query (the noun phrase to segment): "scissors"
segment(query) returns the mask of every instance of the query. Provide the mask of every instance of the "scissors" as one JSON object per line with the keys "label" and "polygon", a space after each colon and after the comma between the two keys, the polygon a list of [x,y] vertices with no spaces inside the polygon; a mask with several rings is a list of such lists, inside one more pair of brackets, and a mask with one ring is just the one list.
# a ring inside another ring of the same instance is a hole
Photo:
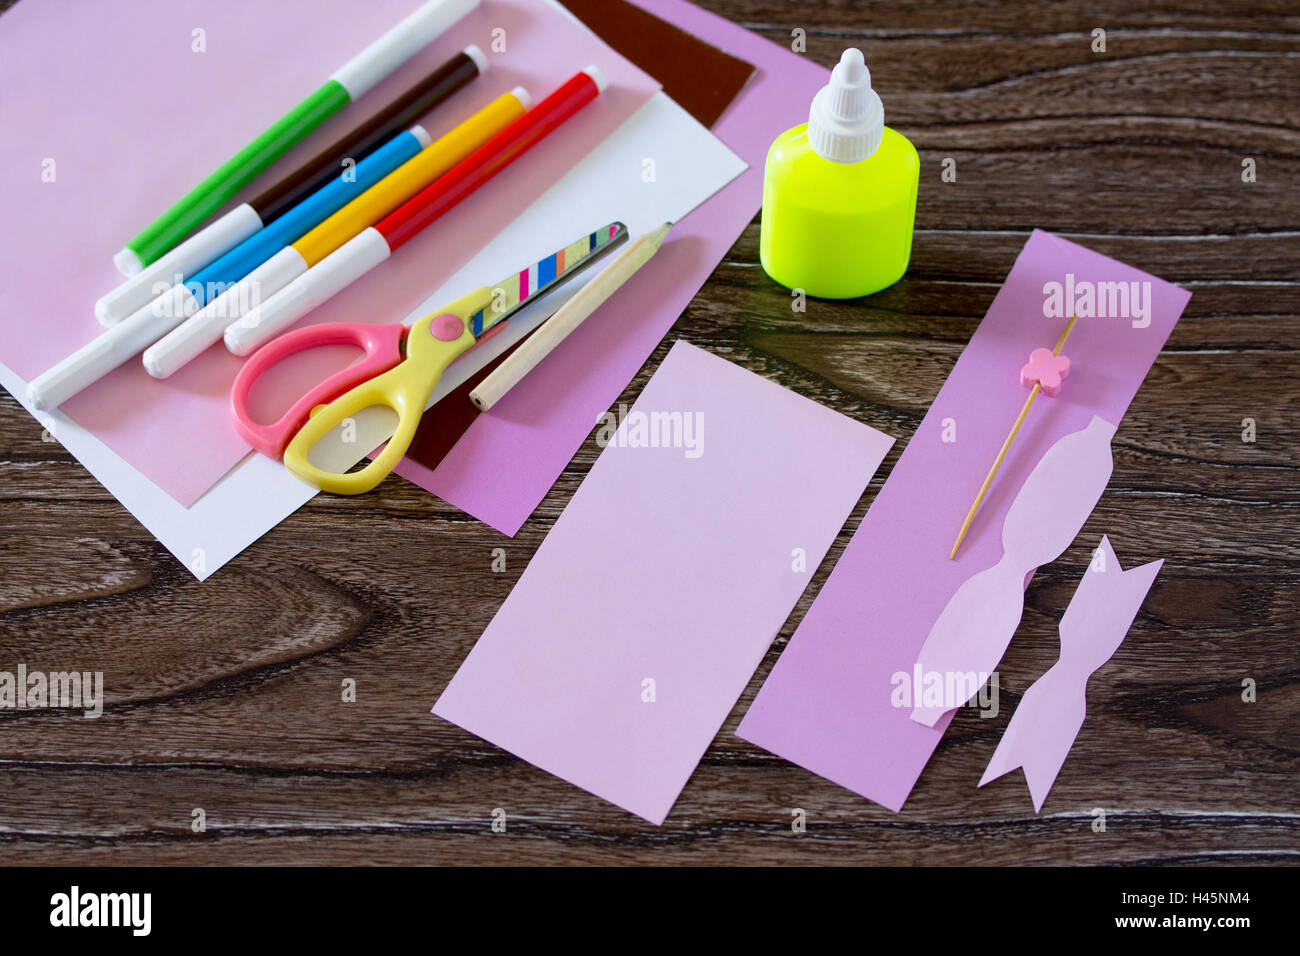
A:
{"label": "scissors", "polygon": [[[626,240],[629,232],[622,222],[612,222],[491,286],[477,288],[411,324],[327,323],[303,328],[275,338],[252,355],[237,374],[230,397],[236,431],[259,452],[282,461],[297,477],[327,492],[356,495],[370,490],[392,471],[409,448],[433,391],[446,368],[476,344],[479,338],[604,256]],[[254,420],[247,404],[254,382],[277,362],[305,350],[334,345],[350,345],[362,348],[363,358],[308,390],[279,420],[265,425]],[[362,469],[346,472],[329,471],[312,462],[310,453],[321,441],[369,407],[389,407],[398,416],[395,431],[380,454]]]}

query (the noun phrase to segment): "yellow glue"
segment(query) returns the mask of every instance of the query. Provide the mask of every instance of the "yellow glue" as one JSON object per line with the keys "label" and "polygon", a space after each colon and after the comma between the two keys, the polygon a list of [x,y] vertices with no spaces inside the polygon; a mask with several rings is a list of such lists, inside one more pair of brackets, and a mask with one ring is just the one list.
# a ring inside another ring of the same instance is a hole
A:
{"label": "yellow glue", "polygon": [[918,154],[908,139],[883,124],[883,109],[859,49],[846,49],[829,82],[814,98],[808,123],[789,129],[774,140],[766,159],[760,242],[760,260],[767,273],[780,284],[818,298],[842,299],[868,295],[895,283],[905,272],[910,258],[919,174]]}

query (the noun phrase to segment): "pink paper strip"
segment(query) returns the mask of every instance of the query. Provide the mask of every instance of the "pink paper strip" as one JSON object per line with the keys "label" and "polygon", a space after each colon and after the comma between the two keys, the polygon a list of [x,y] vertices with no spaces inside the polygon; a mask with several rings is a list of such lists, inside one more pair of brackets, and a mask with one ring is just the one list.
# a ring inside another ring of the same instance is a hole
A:
{"label": "pink paper strip", "polygon": [[827,82],[828,71],[814,62],[682,0],[636,0],[638,5],[758,68],[754,77],[712,129],[717,136],[750,165],[747,170],[674,227],[671,242],[620,291],[618,324],[595,321],[584,323],[500,403],[477,420],[438,467],[431,472],[408,459],[398,468],[399,473],[508,535],[514,535],[544,497],[592,429],[593,421],[612,404],[639,370],[760,207],[764,158],[772,140],[783,130],[806,120],[813,95]]}
{"label": "pink paper strip", "polygon": [[[1189,292],[1059,237],[1035,230],[986,315],[827,582],[741,724],[739,735],[889,808],[900,810],[951,718],[929,727],[910,719],[911,704],[896,704],[894,676],[910,674],[921,646],[945,604],[967,578],[996,564],[1002,556],[1000,532],[1010,504],[1045,451],[1064,435],[1084,429],[1094,415],[1118,424],[1188,301]],[[947,558],[968,507],[1026,396],[1017,376],[1032,349],[1055,343],[1075,303],[1065,302],[1065,316],[1044,317],[1047,283],[1068,283],[1076,294],[1090,282],[1136,282],[1147,317],[1082,319],[1069,340],[1070,375],[1057,399],[1040,400],[1015,442],[955,562]]]}
{"label": "pink paper strip", "polygon": [[[662,822],[889,448],[892,439],[689,344],[677,342],[547,537],[513,590],[432,711],[536,765],[657,824]],[[679,414],[681,435],[699,440],[656,447],[632,446],[636,435],[664,435],[653,424],[656,413]]]}
{"label": "pink paper strip", "polygon": [[[199,5],[168,0],[119,0],[113,3],[21,3],[0,18],[0,125],[0,178],[8,184],[0,251],[7,278],[0,286],[0,359],[27,381],[102,331],[93,314],[94,301],[120,281],[110,259],[127,238],[310,91],[367,43],[419,5],[420,0],[366,0],[362,16],[355,0],[314,0],[307,16],[301,4],[230,0]],[[659,88],[657,83],[562,12],[538,0],[488,0],[364,98],[343,111],[249,187],[249,197],[382,106],[471,41],[489,53],[490,69],[431,115],[428,130],[435,137],[516,84],[541,98],[589,62],[601,66],[612,85],[597,101],[367,277],[305,319],[398,321],[541,192],[622,123]],[[182,504],[190,505],[250,450],[231,426],[227,395],[240,361],[217,346],[164,383],[151,378],[135,359],[64,405],[63,410]],[[494,35],[505,39],[505,52],[494,53]],[[201,28],[205,52],[192,51]],[[41,180],[52,160],[54,182]]]}

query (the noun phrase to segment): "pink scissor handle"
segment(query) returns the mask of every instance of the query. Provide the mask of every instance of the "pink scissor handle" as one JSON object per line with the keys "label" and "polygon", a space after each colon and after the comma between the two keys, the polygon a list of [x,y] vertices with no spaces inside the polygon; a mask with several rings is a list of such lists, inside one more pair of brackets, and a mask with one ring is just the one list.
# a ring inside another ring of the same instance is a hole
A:
{"label": "pink scissor handle", "polygon": [[[241,368],[232,387],[231,404],[236,430],[254,449],[271,458],[281,459],[285,448],[316,407],[329,402],[358,385],[396,366],[403,358],[401,344],[407,329],[399,323],[378,325],[365,323],[339,322],[306,327],[275,338],[252,355]],[[289,356],[306,350],[332,345],[351,345],[361,347],[365,353],[361,360],[327,378],[305,394],[274,423],[262,424],[254,420],[248,408],[248,397],[254,382],[267,369]]]}

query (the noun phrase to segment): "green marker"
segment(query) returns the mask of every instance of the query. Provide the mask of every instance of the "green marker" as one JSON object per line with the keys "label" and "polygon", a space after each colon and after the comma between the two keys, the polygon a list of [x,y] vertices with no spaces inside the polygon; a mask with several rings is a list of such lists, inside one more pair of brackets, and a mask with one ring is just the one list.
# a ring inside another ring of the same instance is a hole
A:
{"label": "green marker", "polygon": [[480,0],[429,0],[338,70],[324,84],[216,170],[125,245],[114,257],[115,266],[126,276],[132,276],[170,250],[267,167],[336,112],[374,87],[414,54],[477,6]]}

